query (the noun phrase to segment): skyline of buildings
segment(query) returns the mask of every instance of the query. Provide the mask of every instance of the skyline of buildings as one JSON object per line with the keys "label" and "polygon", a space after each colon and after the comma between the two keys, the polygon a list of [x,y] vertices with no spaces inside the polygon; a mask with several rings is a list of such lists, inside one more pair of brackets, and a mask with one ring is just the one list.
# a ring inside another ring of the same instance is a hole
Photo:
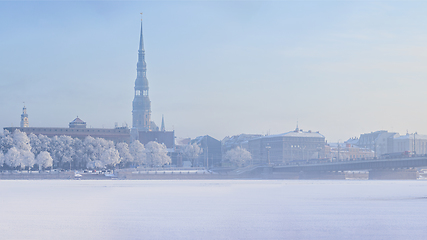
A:
{"label": "skyline of buildings", "polygon": [[[255,134],[241,134],[218,140],[208,135],[203,135],[189,140],[175,139],[173,131],[139,131],[139,140],[144,144],[155,141],[165,144],[172,158],[172,165],[182,165],[186,158],[181,152],[185,145],[195,143],[199,145],[202,150],[195,163],[199,166],[219,167],[223,163],[221,158],[227,151],[237,147],[241,147],[249,151],[252,156],[251,164],[264,164],[268,163],[277,165],[297,162],[314,161],[318,160],[341,161],[364,159],[377,157],[385,158],[415,154],[427,155],[427,136],[418,133],[401,135],[397,133],[383,130],[369,133],[363,133],[357,138],[351,138],[344,142],[334,143],[328,143],[323,135],[318,132],[310,131],[304,131],[297,126],[295,130],[280,134],[269,135]],[[5,127],[4,129],[12,132],[17,129],[28,134],[32,133],[37,135],[42,134],[48,137],[64,135],[82,139],[89,136],[102,138],[116,142],[131,142],[131,130],[127,127],[117,127],[113,129],[97,128],[88,128],[86,123],[78,117],[69,123],[69,128],[39,127]],[[29,124],[29,117],[24,106],[22,116],[25,116],[25,122]]]}
{"label": "skyline of buildings", "polygon": [[[282,163],[297,160],[306,160],[320,158],[328,158],[345,159],[369,157],[373,154],[369,151],[374,151],[374,156],[379,156],[393,152],[397,149],[408,152],[411,147],[413,152],[426,153],[426,144],[423,140],[425,136],[419,135],[418,144],[415,139],[411,145],[409,136],[401,136],[397,133],[390,133],[384,130],[369,133],[361,134],[359,138],[351,138],[347,141],[345,147],[341,147],[339,143],[335,146],[328,145],[324,135],[310,130],[305,132],[297,126],[296,130],[277,134],[257,134],[245,134],[248,138],[242,142],[243,147],[250,151],[255,161],[262,162]],[[49,136],[55,136],[61,134],[82,138],[86,136],[100,137],[115,141],[124,141],[129,142],[136,139],[145,144],[151,141],[157,141],[166,145],[170,149],[175,148],[175,131],[166,131],[163,114],[162,116],[161,129],[151,119],[151,102],[149,96],[149,85],[147,77],[147,69],[143,36],[143,23],[141,19],[139,44],[138,53],[137,68],[132,105],[132,128],[123,127],[107,128],[87,128],[86,123],[78,117],[69,123],[69,128],[52,128],[46,127],[30,128],[27,110],[25,105],[21,117],[20,128],[7,127],[8,130],[20,129],[26,132],[32,132],[36,134],[43,134]],[[192,139],[214,139],[218,142],[225,142],[226,137],[220,141],[208,135],[202,135]],[[225,150],[216,147],[210,154],[219,154]],[[209,164],[209,156],[204,163]],[[213,159],[211,163],[219,162]],[[211,157],[217,160],[218,157]]]}

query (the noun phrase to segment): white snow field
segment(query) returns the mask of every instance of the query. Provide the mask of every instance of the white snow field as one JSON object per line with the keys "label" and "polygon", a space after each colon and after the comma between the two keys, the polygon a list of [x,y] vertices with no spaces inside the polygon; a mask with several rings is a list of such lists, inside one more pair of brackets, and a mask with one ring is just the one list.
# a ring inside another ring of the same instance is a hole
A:
{"label": "white snow field", "polygon": [[165,180],[141,181],[117,180],[93,181],[63,180],[1,180],[0,185],[0,239],[10,240],[17,239],[63,240],[108,239],[213,239],[344,239],[427,239],[427,181],[348,181],[260,180]]}

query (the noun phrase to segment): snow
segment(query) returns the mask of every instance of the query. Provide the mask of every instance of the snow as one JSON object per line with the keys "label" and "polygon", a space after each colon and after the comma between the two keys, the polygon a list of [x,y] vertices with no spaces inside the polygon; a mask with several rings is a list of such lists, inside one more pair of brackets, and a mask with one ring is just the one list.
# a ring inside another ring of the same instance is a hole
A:
{"label": "snow", "polygon": [[350,239],[354,240],[371,239],[391,239],[395,240],[412,239],[425,239],[426,228],[425,217],[427,189],[427,181],[360,181],[258,180],[224,180],[164,181],[160,180],[140,181],[59,181],[55,180],[43,181],[3,181],[0,187],[0,214],[0,239],[64,240],[85,239],[173,239],[177,240],[200,239],[212,240],[221,239],[236,239],[253,240],[257,239],[330,240]]}

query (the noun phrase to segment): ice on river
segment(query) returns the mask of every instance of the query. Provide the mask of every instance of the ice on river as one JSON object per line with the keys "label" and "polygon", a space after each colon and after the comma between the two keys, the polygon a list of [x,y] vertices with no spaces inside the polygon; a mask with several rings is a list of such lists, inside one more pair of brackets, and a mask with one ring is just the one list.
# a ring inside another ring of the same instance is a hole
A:
{"label": "ice on river", "polygon": [[233,180],[121,181],[117,181],[20,180],[0,181],[0,239],[53,239],[73,240],[80,239],[216,239],[372,239],[427,239],[427,181],[315,181],[293,180]]}

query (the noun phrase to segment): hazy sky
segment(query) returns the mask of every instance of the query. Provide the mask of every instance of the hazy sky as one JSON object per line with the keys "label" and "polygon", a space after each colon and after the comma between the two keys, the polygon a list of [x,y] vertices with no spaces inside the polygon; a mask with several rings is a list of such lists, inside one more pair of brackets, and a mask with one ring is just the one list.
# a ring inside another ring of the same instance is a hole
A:
{"label": "hazy sky", "polygon": [[141,2],[106,1],[74,2],[52,1],[8,2],[0,1],[0,127],[18,126],[24,100],[29,114],[30,127],[68,127],[68,123],[77,116],[87,122],[88,126],[112,128],[115,123],[132,125],[131,114],[139,38],[140,12],[144,13],[144,40],[153,119],[159,126],[164,113],[167,130],[175,129],[177,137],[194,137],[208,134],[218,139],[242,133],[276,134],[293,130],[298,120],[301,129],[321,132],[328,141],[346,140],[362,133],[384,129],[401,133],[412,132],[427,134],[427,3],[415,1],[185,1]]}

